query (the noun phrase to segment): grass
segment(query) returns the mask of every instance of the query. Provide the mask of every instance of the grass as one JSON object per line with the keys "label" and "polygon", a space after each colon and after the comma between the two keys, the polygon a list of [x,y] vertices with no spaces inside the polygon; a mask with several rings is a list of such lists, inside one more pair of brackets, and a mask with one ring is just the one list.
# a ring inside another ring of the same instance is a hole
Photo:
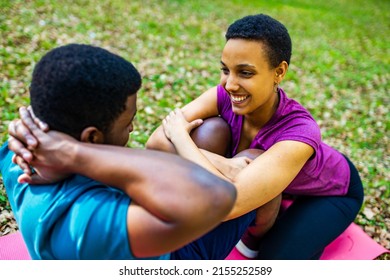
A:
{"label": "grass", "polygon": [[[306,0],[282,1],[225,1],[221,0],[209,1],[182,0],[160,1],[151,0],[135,1],[81,1],[0,1],[0,144],[7,140],[7,124],[17,116],[17,107],[28,104],[28,87],[33,67],[39,58],[51,48],[73,42],[93,44],[106,48],[132,61],[143,75],[143,88],[140,92],[135,132],[128,145],[135,147],[143,147],[149,135],[159,124],[163,116],[173,108],[182,106],[205,90],[219,81],[219,60],[224,41],[224,31],[231,22],[247,14],[266,13],[283,22],[289,30],[293,41],[293,54],[289,72],[282,86],[291,97],[295,98],[308,108],[320,124],[324,141],[350,156],[361,172],[366,194],[365,204],[356,220],[374,239],[390,249],[389,227],[390,223],[389,150],[389,122],[390,41],[389,31],[390,23],[390,2],[385,0],[332,0],[317,2]],[[6,195],[0,182],[0,212],[9,208]]]}

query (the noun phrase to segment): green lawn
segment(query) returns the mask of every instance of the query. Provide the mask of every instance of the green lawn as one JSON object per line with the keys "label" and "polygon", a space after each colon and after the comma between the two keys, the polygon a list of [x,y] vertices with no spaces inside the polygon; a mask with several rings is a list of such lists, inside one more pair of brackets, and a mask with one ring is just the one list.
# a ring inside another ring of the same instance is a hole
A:
{"label": "green lawn", "polygon": [[[108,49],[132,61],[143,75],[143,88],[139,95],[139,111],[137,115],[136,128],[129,145],[141,148],[152,131],[171,108],[180,107],[219,81],[219,60],[224,41],[224,31],[231,22],[247,14],[266,13],[283,22],[289,30],[293,43],[293,53],[289,73],[281,86],[292,96],[308,108],[320,124],[325,141],[350,156],[361,173],[367,195],[364,207],[356,220],[377,241],[390,249],[390,206],[389,138],[390,24],[390,0],[333,0],[313,2],[309,0],[283,1],[228,1],[224,0],[206,1],[179,0],[161,1],[147,0],[133,1],[18,1],[0,0],[0,145],[7,139],[7,124],[17,116],[17,107],[28,104],[28,86],[32,70],[37,60],[51,48],[73,42],[94,44]],[[3,187],[0,182],[0,213],[9,208]],[[0,222],[0,231],[4,232],[8,219]]]}

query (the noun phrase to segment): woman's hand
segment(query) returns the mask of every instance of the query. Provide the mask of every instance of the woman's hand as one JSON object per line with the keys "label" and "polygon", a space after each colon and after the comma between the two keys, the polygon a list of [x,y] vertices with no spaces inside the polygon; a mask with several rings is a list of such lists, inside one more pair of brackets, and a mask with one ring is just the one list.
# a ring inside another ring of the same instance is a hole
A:
{"label": "woman's hand", "polygon": [[162,122],[165,135],[171,142],[175,144],[175,142],[179,141],[183,138],[182,136],[188,135],[193,129],[199,126],[203,123],[203,120],[199,119],[189,122],[185,119],[181,110],[180,109],[176,109],[170,113]]}
{"label": "woman's hand", "polygon": [[252,161],[253,160],[245,156],[238,156],[240,157],[228,158],[226,159],[227,163],[226,165],[219,169],[222,174],[232,181],[241,170],[248,166]]}
{"label": "woman's hand", "polygon": [[246,167],[256,158],[261,155],[265,151],[258,149],[247,149],[240,152],[230,159],[227,159],[228,163],[221,172],[222,173],[231,180],[233,180],[236,176],[239,173]]}

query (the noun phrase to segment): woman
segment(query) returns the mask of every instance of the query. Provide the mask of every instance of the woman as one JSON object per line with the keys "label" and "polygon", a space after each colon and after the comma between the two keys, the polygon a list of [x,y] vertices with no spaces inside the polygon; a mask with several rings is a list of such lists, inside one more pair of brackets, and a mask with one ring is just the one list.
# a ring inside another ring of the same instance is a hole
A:
{"label": "woman", "polygon": [[[235,185],[238,191],[237,202],[227,219],[235,218],[255,209],[259,209],[256,223],[246,233],[239,244],[239,250],[251,258],[255,252],[257,259],[319,259],[325,247],[346,229],[354,220],[360,209],[363,199],[363,187],[357,170],[346,156],[322,142],[320,130],[310,113],[299,103],[289,98],[279,85],[285,77],[290,63],[291,51],[291,39],[285,26],[278,21],[264,14],[258,14],[239,19],[229,27],[225,36],[226,41],[221,58],[221,75],[220,84],[208,90],[180,110],[173,111],[163,120],[163,124],[152,135],[148,141],[147,148],[176,152],[180,155],[197,163],[217,175],[230,179]],[[220,115],[230,126],[232,140],[230,154],[234,156],[248,149],[257,149],[265,151],[262,155],[252,160],[236,157],[232,160],[198,148],[191,137],[190,131],[202,124],[203,120]],[[274,221],[283,194],[293,195],[295,199],[293,204]],[[268,208],[265,215],[261,215],[263,208]]]}

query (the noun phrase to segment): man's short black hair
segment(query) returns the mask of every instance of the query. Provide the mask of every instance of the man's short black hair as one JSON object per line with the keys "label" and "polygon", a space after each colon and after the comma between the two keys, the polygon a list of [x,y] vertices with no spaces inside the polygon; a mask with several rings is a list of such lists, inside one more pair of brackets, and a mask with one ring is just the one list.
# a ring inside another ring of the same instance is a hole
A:
{"label": "man's short black hair", "polygon": [[105,133],[109,131],[114,121],[125,109],[126,101],[129,96],[135,94],[141,86],[141,77],[138,71],[132,64],[121,57],[101,48],[89,45],[75,44],[70,44],[50,50],[37,64],[33,72],[30,90],[30,97],[31,105],[36,116],[49,125],[50,129],[60,131],[79,139],[82,130],[92,125]]}
{"label": "man's short black hair", "polygon": [[251,15],[241,18],[230,25],[225,35],[226,40],[233,39],[244,39],[262,42],[265,46],[269,61],[271,67],[277,67],[283,60],[290,64],[291,53],[292,45],[290,36],[286,28],[282,23],[267,15],[261,14],[256,15]]}

